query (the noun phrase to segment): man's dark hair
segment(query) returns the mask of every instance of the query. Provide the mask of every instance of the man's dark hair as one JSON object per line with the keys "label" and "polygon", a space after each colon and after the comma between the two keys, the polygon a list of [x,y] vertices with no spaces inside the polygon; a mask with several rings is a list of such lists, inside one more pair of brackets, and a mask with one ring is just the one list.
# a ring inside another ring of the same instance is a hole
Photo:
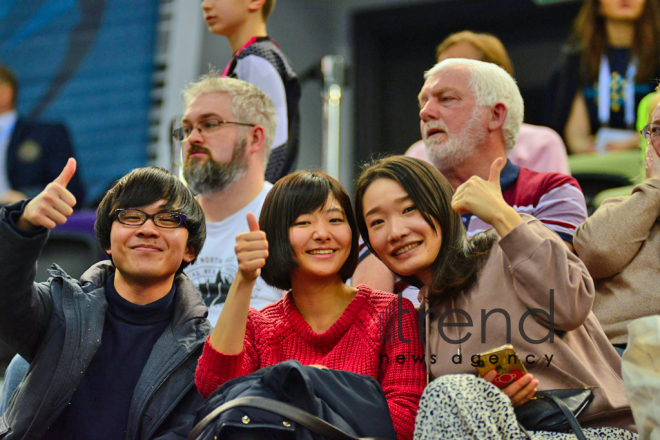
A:
{"label": "man's dark hair", "polygon": [[261,276],[267,284],[283,290],[291,289],[291,273],[298,265],[295,260],[289,237],[289,229],[300,215],[311,213],[324,207],[330,195],[334,197],[344,211],[344,215],[352,233],[351,248],[348,258],[341,268],[339,274],[344,282],[351,277],[357,265],[358,255],[358,230],[350,198],[339,181],[323,172],[298,171],[284,177],[278,181],[270,191],[264,202],[259,221],[260,229],[265,232],[269,245],[269,255],[261,272]]}
{"label": "man's dark hair", "polygon": [[9,84],[13,91],[13,96],[12,103],[14,107],[16,106],[18,94],[18,88],[19,86],[18,81],[12,71],[5,66],[0,65],[0,84],[4,83]]}
{"label": "man's dark hair", "polygon": [[[116,218],[116,208],[138,208],[148,206],[162,199],[166,202],[160,209],[176,211],[186,215],[185,226],[188,230],[189,234],[187,245],[194,247],[195,260],[202,249],[206,236],[205,218],[201,207],[190,191],[174,174],[167,170],[159,167],[146,167],[133,170],[119,180],[115,184],[106,194],[97,209],[97,216],[95,224],[95,229],[98,242],[104,250],[110,249],[110,236],[112,225]],[[181,272],[189,263],[182,262],[176,274]]]}

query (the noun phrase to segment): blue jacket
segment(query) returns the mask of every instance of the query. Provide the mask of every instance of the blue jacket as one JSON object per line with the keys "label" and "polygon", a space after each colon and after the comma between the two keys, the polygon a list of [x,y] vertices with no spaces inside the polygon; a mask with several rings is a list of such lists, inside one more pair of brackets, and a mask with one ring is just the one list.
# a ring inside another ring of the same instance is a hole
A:
{"label": "blue jacket", "polygon": [[[79,280],[73,279],[55,265],[50,270],[52,277],[45,283],[33,283],[36,260],[49,235],[44,232],[28,238],[8,223],[8,213],[21,205],[15,204],[0,209],[0,324],[0,338],[31,363],[29,372],[10,400],[7,411],[0,419],[0,439],[41,439],[68,403],[100,345],[107,305],[105,297],[105,282],[115,268],[107,261],[98,263],[85,272]],[[206,318],[207,310],[199,294],[186,276],[182,274],[174,278],[177,291],[172,322],[156,343],[134,391],[127,428],[127,439],[184,439],[193,425],[196,410],[203,402],[194,385],[195,369],[205,340],[212,329]]]}

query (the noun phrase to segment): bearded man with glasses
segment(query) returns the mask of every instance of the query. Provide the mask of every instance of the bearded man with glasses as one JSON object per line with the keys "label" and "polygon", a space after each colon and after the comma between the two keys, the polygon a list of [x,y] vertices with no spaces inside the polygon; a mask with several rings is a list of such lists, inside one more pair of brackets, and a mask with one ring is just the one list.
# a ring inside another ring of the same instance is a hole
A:
{"label": "bearded man with glasses", "polygon": [[[237,234],[249,231],[245,213],[253,212],[258,218],[264,201],[272,186],[264,177],[276,128],[276,111],[270,98],[256,86],[245,81],[224,77],[213,71],[187,86],[183,92],[184,116],[173,132],[174,139],[180,142],[183,164],[183,174],[190,189],[194,192],[206,216],[207,238],[206,245],[195,262],[184,271],[200,291],[209,311],[209,322],[215,326],[238,267],[233,245]],[[283,298],[283,291],[266,284],[260,277],[254,288],[251,306],[259,309]]]}
{"label": "bearded man with glasses", "polygon": [[75,174],[76,162],[70,158],[61,174],[33,199],[9,205],[0,209],[0,329],[0,338],[30,363],[30,370],[14,393],[0,422],[0,436],[4,439],[129,439],[185,438],[192,427],[196,410],[202,401],[194,385],[194,372],[206,338],[212,329],[206,317],[207,310],[194,286],[181,271],[199,255],[205,240],[205,215],[190,191],[169,171],[154,167],[136,169],[118,181],[105,196],[98,208],[95,228],[98,242],[110,258],[93,266],[77,281],[55,265],[50,269],[51,277],[46,283],[34,283],[36,261],[48,237],[48,231],[67,221],[77,200],[66,187]]}
{"label": "bearded man with glasses", "polygon": [[634,187],[630,196],[608,198],[576,231],[574,243],[577,254],[583,260],[595,282],[596,294],[593,309],[611,343],[622,353],[628,342],[628,324],[641,317],[660,313],[660,296],[657,291],[660,280],[660,260],[657,252],[660,246],[660,149],[660,93],[651,104],[652,111],[648,125],[640,132],[647,142],[645,154],[645,166],[646,180]]}

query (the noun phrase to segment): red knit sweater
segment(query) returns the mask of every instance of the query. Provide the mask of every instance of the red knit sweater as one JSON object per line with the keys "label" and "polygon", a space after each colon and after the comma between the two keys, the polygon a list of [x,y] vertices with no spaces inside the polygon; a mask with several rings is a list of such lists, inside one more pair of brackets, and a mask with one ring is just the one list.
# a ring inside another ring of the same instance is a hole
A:
{"label": "red knit sweater", "polygon": [[400,440],[412,438],[415,418],[421,394],[426,384],[426,377],[423,346],[418,342],[418,318],[412,303],[404,297],[402,305],[401,322],[403,341],[399,337],[397,296],[359,285],[358,292],[341,317],[324,333],[318,334],[313,331],[296,308],[290,292],[281,300],[258,311],[251,308],[249,312],[243,351],[236,355],[225,355],[215,350],[207,340],[196,371],[196,386],[205,399],[221,385],[229,380],[290,359],[299,360],[303,365],[320,364],[332,369],[343,370],[371,376],[379,382],[387,399],[392,419]]}

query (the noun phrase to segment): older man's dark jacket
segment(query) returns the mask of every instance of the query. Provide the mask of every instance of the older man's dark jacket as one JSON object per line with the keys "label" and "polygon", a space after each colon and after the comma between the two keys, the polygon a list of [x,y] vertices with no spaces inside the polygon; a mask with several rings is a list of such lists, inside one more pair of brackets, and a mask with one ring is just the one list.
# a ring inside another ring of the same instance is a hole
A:
{"label": "older man's dark jacket", "polygon": [[[36,260],[48,236],[46,230],[32,237],[20,233],[8,221],[9,212],[20,210],[20,203],[0,209],[0,327],[0,338],[31,363],[30,370],[10,401],[7,411],[0,419],[0,439],[41,439],[67,405],[100,345],[106,311],[105,284],[114,267],[107,261],[92,266],[79,280],[72,279],[58,267],[51,269],[52,278],[46,283],[33,283]],[[200,296],[188,278],[183,274],[176,277],[175,309],[171,323],[156,343],[137,383],[130,406],[126,439],[178,439],[186,437],[193,424],[196,410],[203,402],[194,385],[194,373],[205,339],[212,329],[206,318],[207,310]]]}

